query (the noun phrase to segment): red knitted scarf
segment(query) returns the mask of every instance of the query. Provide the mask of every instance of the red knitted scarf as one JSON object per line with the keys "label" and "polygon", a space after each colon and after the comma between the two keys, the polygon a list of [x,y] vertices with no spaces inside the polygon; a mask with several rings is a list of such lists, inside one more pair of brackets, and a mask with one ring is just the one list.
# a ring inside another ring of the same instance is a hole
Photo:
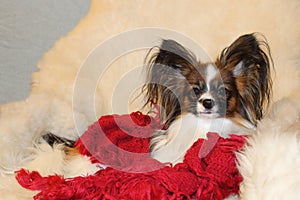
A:
{"label": "red knitted scarf", "polygon": [[192,147],[187,151],[183,162],[173,166],[169,164],[165,164],[153,159],[149,156],[149,142],[153,131],[161,127],[157,120],[147,115],[144,115],[139,112],[135,112],[129,115],[111,115],[102,117],[85,132],[76,144],[81,154],[90,156],[92,162],[105,164],[110,167],[100,170],[95,174],[82,177],[69,178],[67,179],[57,175],[45,177],[43,177],[37,172],[30,172],[23,169],[16,173],[16,177],[19,183],[25,188],[40,191],[33,197],[38,200],[63,199],[146,199],[199,199],[203,200],[214,199],[223,199],[232,194],[237,194],[239,190],[239,184],[242,180],[236,166],[236,158],[234,152],[241,148],[245,142],[245,137],[233,135],[227,139],[221,138],[215,133],[208,133],[208,140],[200,139],[194,143]]}

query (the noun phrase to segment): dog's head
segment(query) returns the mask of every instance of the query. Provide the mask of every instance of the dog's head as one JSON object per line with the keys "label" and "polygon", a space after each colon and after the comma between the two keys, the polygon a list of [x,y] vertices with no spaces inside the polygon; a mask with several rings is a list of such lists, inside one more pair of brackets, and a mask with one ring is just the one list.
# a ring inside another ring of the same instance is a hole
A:
{"label": "dog's head", "polygon": [[[200,117],[233,117],[238,114],[255,125],[262,117],[267,104],[268,106],[271,91],[270,64],[268,55],[269,47],[265,41],[259,41],[254,34],[248,34],[240,37],[227,48],[223,50],[215,63],[201,63],[192,52],[173,40],[164,40],[156,53],[150,58],[147,78],[147,82],[143,88],[146,93],[146,104],[158,104],[161,108],[161,116],[163,121],[167,126],[175,119],[183,113],[192,113]],[[266,46],[267,53],[266,54],[260,46]]]}

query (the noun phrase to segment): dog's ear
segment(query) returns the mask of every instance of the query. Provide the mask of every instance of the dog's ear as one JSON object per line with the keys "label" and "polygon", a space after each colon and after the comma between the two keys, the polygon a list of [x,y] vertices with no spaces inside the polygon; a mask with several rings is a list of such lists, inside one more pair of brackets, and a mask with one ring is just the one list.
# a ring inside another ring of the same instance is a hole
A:
{"label": "dog's ear", "polygon": [[220,69],[226,71],[230,71],[235,81],[239,94],[243,108],[244,117],[248,118],[255,125],[263,116],[266,108],[269,104],[272,83],[270,71],[270,65],[272,65],[272,61],[268,44],[264,38],[262,40],[258,39],[259,34],[247,34],[241,36],[236,40],[227,48],[222,51],[220,56],[217,62]]}
{"label": "dog's ear", "polygon": [[183,95],[185,91],[181,91],[184,89],[184,85],[187,85],[186,75],[190,73],[193,69],[195,71],[194,65],[195,66],[197,62],[196,57],[188,50],[178,43],[172,40],[163,40],[161,45],[157,48],[150,50],[149,55],[154,50],[159,50],[153,54],[147,64],[148,68],[147,80],[145,86],[143,87],[143,91],[146,92],[146,104],[155,104],[161,106],[161,109],[165,109],[161,113],[161,118],[167,125],[173,121],[175,117],[179,115],[181,111],[181,106]]}
{"label": "dog's ear", "polygon": [[153,63],[164,65],[165,65],[172,68],[176,70],[182,70],[188,68],[195,65],[197,61],[197,60],[193,53],[175,41],[173,40],[163,40],[161,46],[159,47],[159,51],[154,57]]}
{"label": "dog's ear", "polygon": [[[197,59],[192,52],[185,48],[174,40],[163,40],[161,45],[156,53],[152,55],[148,63],[149,68],[148,74],[148,78],[152,79],[153,82],[161,83],[160,79],[176,78],[180,78],[180,77],[185,79],[185,75],[189,73],[194,70],[197,63]],[[153,52],[150,49],[149,53]]]}

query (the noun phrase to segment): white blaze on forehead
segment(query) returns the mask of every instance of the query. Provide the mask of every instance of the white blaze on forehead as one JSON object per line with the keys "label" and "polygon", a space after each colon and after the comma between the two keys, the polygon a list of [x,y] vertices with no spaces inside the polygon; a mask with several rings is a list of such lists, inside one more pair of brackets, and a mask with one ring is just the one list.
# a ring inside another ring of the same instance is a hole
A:
{"label": "white blaze on forehead", "polygon": [[210,89],[210,83],[218,74],[218,70],[214,65],[210,64],[207,66],[206,73],[206,84],[209,91]]}
{"label": "white blaze on forehead", "polygon": [[204,100],[205,99],[213,99],[213,98],[210,92],[205,92],[205,93],[201,95],[200,99]]}

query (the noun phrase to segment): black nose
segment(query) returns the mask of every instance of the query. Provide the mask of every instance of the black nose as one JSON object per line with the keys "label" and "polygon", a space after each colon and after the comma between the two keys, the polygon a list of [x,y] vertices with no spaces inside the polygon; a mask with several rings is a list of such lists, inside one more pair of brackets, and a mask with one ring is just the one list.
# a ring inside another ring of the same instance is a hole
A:
{"label": "black nose", "polygon": [[203,104],[204,108],[209,109],[213,108],[213,107],[215,104],[214,100],[210,99],[205,99],[202,104]]}

